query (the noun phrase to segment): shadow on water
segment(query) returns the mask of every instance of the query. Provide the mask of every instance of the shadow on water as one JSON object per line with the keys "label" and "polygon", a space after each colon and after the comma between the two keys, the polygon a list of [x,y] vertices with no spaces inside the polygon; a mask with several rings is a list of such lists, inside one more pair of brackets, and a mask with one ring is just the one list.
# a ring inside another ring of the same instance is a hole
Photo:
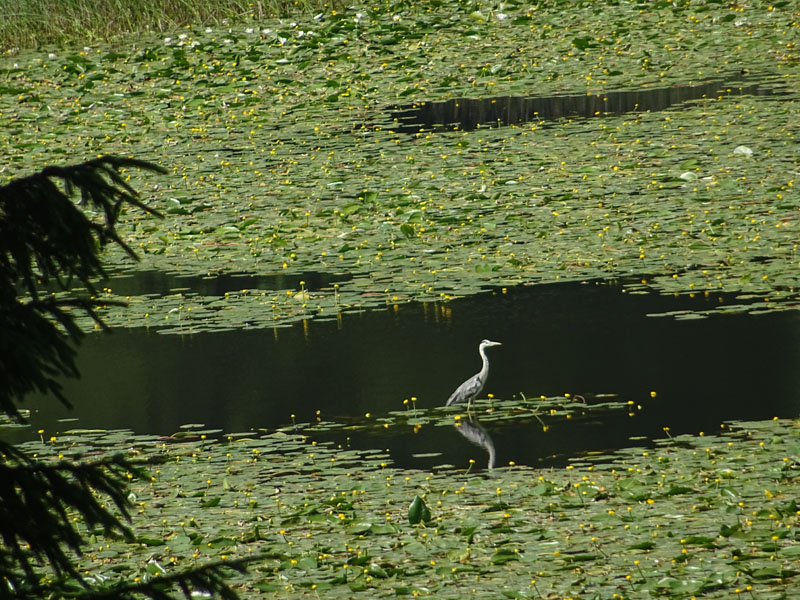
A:
{"label": "shadow on water", "polygon": [[211,296],[222,296],[226,293],[250,289],[272,290],[297,289],[301,287],[301,281],[306,290],[311,291],[319,290],[350,279],[351,275],[335,275],[313,272],[294,274],[277,273],[266,275],[256,275],[249,273],[236,273],[202,276],[167,273],[153,270],[145,271],[131,270],[112,275],[107,279],[97,283],[95,287],[111,289],[118,296],[151,295],[161,296],[178,292],[189,291],[197,294]]}
{"label": "shadow on water", "polygon": [[[486,337],[504,342],[494,352],[486,392],[504,399],[572,394],[613,393],[643,406],[634,418],[623,415],[555,423],[545,434],[540,425],[503,425],[496,421],[484,424],[493,441],[498,466],[513,460],[520,464],[557,464],[578,453],[630,446],[629,436],[663,437],[664,425],[674,434],[717,431],[724,420],[797,416],[800,406],[800,313],[789,311],[758,315],[729,314],[689,320],[646,316],[673,310],[704,310],[720,302],[715,298],[624,293],[621,286],[571,283],[513,289],[439,304],[407,304],[394,309],[342,315],[341,319],[274,330],[244,330],[180,337],[128,329],[88,336],[79,352],[80,381],[66,380],[64,389],[77,408],[70,413],[48,398],[28,398],[23,407],[33,408],[32,429],[44,428],[48,434],[71,427],[128,428],[138,433],[171,434],[188,421],[231,432],[288,425],[293,413],[297,422],[313,422],[318,409],[325,420],[340,421],[404,409],[403,400],[415,396],[418,408],[440,407],[458,384],[480,368],[477,343]],[[464,467],[471,458],[484,465],[483,453],[450,427],[424,426],[416,432],[395,428],[383,435],[338,429],[320,436],[356,448],[388,448],[397,465],[423,467],[446,463]],[[63,417],[77,417],[77,424],[58,423]],[[442,453],[436,458],[414,458],[422,453]]]}
{"label": "shadow on water", "polygon": [[538,121],[543,122],[575,117],[584,118],[640,112],[656,112],[694,100],[721,95],[777,95],[781,93],[774,84],[750,83],[740,77],[736,79],[715,79],[693,85],[676,85],[667,87],[607,92],[595,95],[582,94],[545,97],[527,96],[509,96],[486,98],[458,98],[437,102],[428,102],[399,106],[390,115],[399,124],[392,129],[400,133],[417,133],[424,130],[451,129],[470,131],[482,126],[494,127]]}

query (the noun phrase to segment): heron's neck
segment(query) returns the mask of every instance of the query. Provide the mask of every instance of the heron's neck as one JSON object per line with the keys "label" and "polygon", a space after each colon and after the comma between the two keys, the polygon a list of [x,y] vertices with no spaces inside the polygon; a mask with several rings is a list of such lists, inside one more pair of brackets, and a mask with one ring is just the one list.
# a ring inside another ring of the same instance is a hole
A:
{"label": "heron's neck", "polygon": [[485,347],[479,347],[479,352],[482,359],[482,367],[480,372],[484,380],[487,375],[489,370],[489,362],[487,357],[485,353]]}

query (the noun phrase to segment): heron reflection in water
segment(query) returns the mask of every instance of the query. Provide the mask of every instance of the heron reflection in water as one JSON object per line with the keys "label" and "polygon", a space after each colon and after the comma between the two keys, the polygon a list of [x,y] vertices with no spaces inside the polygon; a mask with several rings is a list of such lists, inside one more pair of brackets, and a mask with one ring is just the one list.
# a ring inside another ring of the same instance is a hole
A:
{"label": "heron reflection in water", "polygon": [[464,382],[454,391],[446,402],[445,406],[449,406],[455,403],[463,402],[467,402],[467,411],[469,411],[470,404],[473,399],[477,398],[484,386],[488,377],[489,369],[489,362],[485,352],[486,348],[503,344],[485,339],[479,343],[479,353],[482,359],[482,368],[479,372]]}
{"label": "heron reflection in water", "polygon": [[491,437],[484,427],[475,419],[470,418],[466,420],[462,419],[456,422],[455,427],[458,432],[469,441],[487,451],[488,455],[488,460],[487,469],[490,470],[494,469],[496,455],[493,441]]}

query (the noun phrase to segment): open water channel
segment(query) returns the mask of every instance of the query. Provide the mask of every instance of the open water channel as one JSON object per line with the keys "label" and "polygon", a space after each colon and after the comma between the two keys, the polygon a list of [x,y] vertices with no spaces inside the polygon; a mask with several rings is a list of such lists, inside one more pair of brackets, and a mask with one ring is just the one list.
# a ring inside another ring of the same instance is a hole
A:
{"label": "open water channel", "polygon": [[[618,284],[588,282],[501,289],[445,303],[415,303],[357,313],[345,313],[329,321],[309,320],[291,327],[163,336],[154,330],[128,329],[87,336],[79,351],[80,380],[64,380],[65,392],[76,407],[70,411],[48,398],[29,398],[24,407],[33,408],[32,429],[45,428],[47,436],[71,428],[126,428],[138,433],[170,435],[189,422],[233,433],[315,421],[318,410],[324,420],[343,422],[373,418],[407,407],[402,402],[415,396],[418,410],[442,406],[453,388],[481,367],[476,345],[483,337],[501,341],[503,346],[490,349],[491,373],[484,394],[492,393],[497,399],[582,394],[591,403],[595,394],[613,394],[640,407],[632,418],[624,412],[555,423],[545,433],[539,423],[518,425],[485,424],[496,451],[496,463],[557,464],[584,453],[647,443],[636,437],[664,437],[664,426],[670,434],[714,432],[727,420],[796,417],[800,409],[800,315],[795,310],[761,314],[716,314],[706,318],[681,319],[664,313],[677,310],[700,311],[735,301],[720,295],[672,296],[631,293]],[[415,468],[447,464],[465,467],[471,457],[483,465],[487,455],[452,428],[428,426],[414,432],[410,427],[379,434],[338,429],[318,436],[350,447],[388,449],[396,464]],[[478,419],[488,403],[472,411]]]}

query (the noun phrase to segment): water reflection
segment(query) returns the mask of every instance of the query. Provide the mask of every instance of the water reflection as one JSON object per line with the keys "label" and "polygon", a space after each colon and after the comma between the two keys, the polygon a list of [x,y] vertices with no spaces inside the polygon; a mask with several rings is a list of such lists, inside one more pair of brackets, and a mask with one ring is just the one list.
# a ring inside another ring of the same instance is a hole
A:
{"label": "water reflection", "polygon": [[471,443],[484,449],[488,455],[487,470],[491,470],[495,467],[496,453],[494,443],[489,433],[480,423],[477,418],[470,416],[466,419],[460,419],[455,422],[455,430]]}
{"label": "water reflection", "polygon": [[660,111],[679,104],[707,97],[722,95],[771,95],[779,93],[774,86],[762,83],[748,83],[740,78],[731,80],[716,79],[693,85],[677,85],[660,88],[612,91],[594,95],[589,94],[561,95],[546,97],[524,96],[508,96],[485,98],[458,98],[437,102],[428,102],[399,106],[390,115],[397,123],[393,130],[402,133],[416,133],[422,130],[459,128],[468,131],[484,126],[499,126],[533,122],[555,121],[564,118],[589,118],[608,115],[620,115],[632,112]]}

